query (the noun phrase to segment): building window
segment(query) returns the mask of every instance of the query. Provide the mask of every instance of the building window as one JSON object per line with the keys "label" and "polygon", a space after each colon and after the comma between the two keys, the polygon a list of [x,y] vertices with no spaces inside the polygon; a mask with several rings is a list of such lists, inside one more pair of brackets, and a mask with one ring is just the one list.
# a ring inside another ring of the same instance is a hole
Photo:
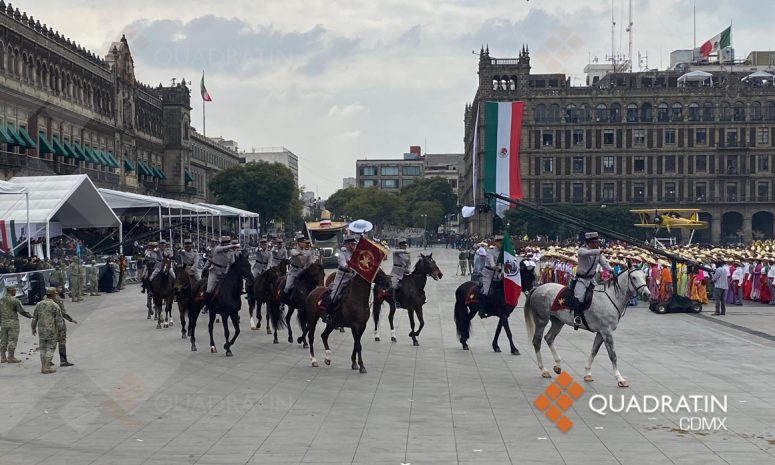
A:
{"label": "building window", "polygon": [[769,182],[759,182],[757,185],[757,201],[769,201]]}
{"label": "building window", "polygon": [[672,106],[672,116],[671,120],[675,122],[678,122],[683,121],[683,108],[682,104],[678,103],[674,103]]}
{"label": "building window", "polygon": [[579,108],[579,122],[590,122],[591,120],[591,110],[588,104],[582,104]]}
{"label": "building window", "polygon": [[584,143],[584,131],[581,129],[574,129],[573,132],[573,145],[580,145]]}
{"label": "building window", "polygon": [[756,101],[751,103],[751,120],[754,121],[758,121],[762,120],[762,107],[760,102]]}
{"label": "building window", "polygon": [[374,176],[377,174],[376,167],[370,166],[364,166],[366,167],[361,167],[361,176]]}
{"label": "building window", "polygon": [[645,170],[645,158],[643,157],[635,157],[634,160],[634,166],[633,168],[635,173],[643,173]]}
{"label": "building window", "polygon": [[534,116],[535,121],[540,123],[545,122],[546,122],[547,118],[546,108],[544,104],[540,104],[536,106]]}
{"label": "building window", "polygon": [[578,123],[578,111],[576,105],[572,104],[566,105],[565,123]]}
{"label": "building window", "polygon": [[602,104],[598,104],[596,107],[595,112],[595,118],[596,122],[607,122],[608,117],[606,105]]}
{"label": "building window", "polygon": [[736,129],[734,130],[727,130],[726,145],[728,147],[737,147],[738,145],[738,140],[737,138],[738,134]]}
{"label": "building window", "polygon": [[697,155],[695,158],[695,171],[698,172],[707,172],[707,156],[705,155]]}
{"label": "building window", "polygon": [[406,166],[402,167],[402,172],[403,176],[418,176],[421,174],[420,170],[420,166]]}
{"label": "building window", "polygon": [[705,182],[699,182],[695,184],[695,200],[698,202],[707,202],[707,186]]}
{"label": "building window", "polygon": [[554,185],[548,183],[542,185],[542,203],[554,203],[555,199],[554,198]]}
{"label": "building window", "polygon": [[768,121],[772,121],[775,120],[775,101],[768,101],[767,104],[766,114],[765,116]]}
{"label": "building window", "polygon": [[645,143],[645,130],[643,129],[635,129],[634,132],[634,144],[637,145],[644,145]]}
{"label": "building window", "polygon": [[545,147],[550,147],[554,145],[554,136],[553,132],[549,131],[545,131],[542,135],[542,145]]}
{"label": "building window", "polygon": [[666,129],[664,132],[664,143],[667,144],[675,144],[676,142],[676,133],[675,129]]}
{"label": "building window", "polygon": [[615,169],[615,157],[613,156],[604,156],[602,160],[603,166],[603,172],[606,173],[613,173]]}
{"label": "building window", "polygon": [[641,121],[644,122],[652,122],[653,118],[652,112],[652,108],[651,104],[647,103],[644,103],[641,107]]}
{"label": "building window", "polygon": [[691,122],[696,122],[700,121],[700,108],[698,103],[691,103],[688,108],[688,120]]}
{"label": "building window", "polygon": [[617,103],[615,103],[611,105],[610,112],[610,121],[613,122],[621,122],[621,107],[622,106]]}
{"label": "building window", "polygon": [[643,203],[645,200],[645,184],[641,182],[634,183],[633,202],[639,203]]}
{"label": "building window", "polygon": [[549,122],[553,123],[557,123],[561,122],[560,115],[560,109],[559,105],[555,104],[551,104],[549,108]]}
{"label": "building window", "polygon": [[758,155],[757,158],[757,172],[761,173],[764,172],[768,172],[769,170],[769,155]]}
{"label": "building window", "polygon": [[707,122],[711,122],[714,121],[714,107],[713,103],[709,102],[705,102],[703,106],[703,121]]}
{"label": "building window", "polygon": [[732,175],[736,175],[737,173],[737,157],[734,155],[729,155],[726,160],[727,164],[726,166],[727,168],[726,173]]}
{"label": "building window", "polygon": [[737,184],[735,183],[727,183],[726,188],[726,200],[729,202],[737,202]]}
{"label": "building window", "polygon": [[381,182],[381,187],[384,188],[389,189],[394,188],[398,188],[398,179],[382,179]]}
{"label": "building window", "polygon": [[415,180],[413,179],[403,179],[402,182],[402,187],[406,187],[411,185],[414,184]]}
{"label": "building window", "polygon": [[669,109],[667,103],[661,103],[658,105],[657,116],[657,121],[660,122],[665,122],[669,121]]}
{"label": "building window", "polygon": [[745,121],[745,104],[742,102],[736,102],[734,106],[734,121]]}
{"label": "building window", "polygon": [[720,106],[720,121],[730,121],[732,118],[732,114],[730,104],[727,102],[722,102]]}
{"label": "building window", "polygon": [[663,159],[665,160],[664,165],[664,171],[667,173],[674,173],[676,170],[676,159],[675,155],[668,155]]}
{"label": "building window", "polygon": [[664,185],[664,201],[669,202],[676,202],[676,182],[666,182]]}
{"label": "building window", "polygon": [[377,181],[369,179],[371,180],[362,180],[361,183],[361,187],[367,188],[376,186],[376,182]]}
{"label": "building window", "polygon": [[767,128],[760,128],[759,130],[758,128],[757,143],[761,145],[765,144],[769,144],[769,129]]}
{"label": "building window", "polygon": [[614,142],[614,133],[613,129],[605,129],[603,133],[603,144],[608,145],[612,145]]}
{"label": "building window", "polygon": [[572,163],[572,167],[573,171],[574,174],[583,173],[584,169],[584,158],[580,156],[575,156],[577,157],[573,157]]}
{"label": "building window", "polygon": [[698,128],[696,129],[695,130],[695,145],[706,145],[707,143],[707,129],[705,128]]}
{"label": "building window", "polygon": [[632,103],[627,105],[627,113],[626,118],[627,122],[637,122],[638,120],[638,107],[636,104]]}
{"label": "building window", "polygon": [[398,167],[394,166],[386,166],[380,168],[380,174],[383,176],[396,176],[400,173]]}
{"label": "building window", "polygon": [[602,187],[602,201],[607,202],[612,202],[615,200],[614,187],[614,183],[604,183]]}
{"label": "building window", "polygon": [[543,165],[543,172],[546,173],[552,173],[553,171],[553,158],[549,157],[547,157],[542,159]]}
{"label": "building window", "polygon": [[574,183],[572,187],[572,203],[584,203],[584,185],[581,183]]}

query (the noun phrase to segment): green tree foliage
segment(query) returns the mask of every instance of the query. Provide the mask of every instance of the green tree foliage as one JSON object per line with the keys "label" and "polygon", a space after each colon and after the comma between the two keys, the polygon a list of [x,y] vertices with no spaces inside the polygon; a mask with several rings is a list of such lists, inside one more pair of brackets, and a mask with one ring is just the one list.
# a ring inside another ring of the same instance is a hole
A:
{"label": "green tree foliage", "polygon": [[301,204],[293,174],[289,168],[278,163],[271,163],[260,161],[239,165],[219,172],[209,183],[209,188],[214,195],[218,203],[245,209],[259,213],[262,230],[266,231],[270,220],[282,220],[287,224],[294,224],[299,221],[301,213]]}
{"label": "green tree foliage", "polygon": [[[547,211],[552,211],[575,217],[611,230],[633,237],[642,239],[646,237],[646,230],[633,226],[640,221],[637,215],[629,212],[629,208],[624,206],[607,206],[603,208],[599,206],[588,206],[562,205],[554,207],[547,207]],[[505,214],[505,222],[509,224],[511,233],[520,236],[527,234],[532,238],[538,235],[547,235],[552,239],[558,238],[563,239],[575,239],[582,230],[566,223],[545,219],[530,211],[518,207],[507,210]]]}

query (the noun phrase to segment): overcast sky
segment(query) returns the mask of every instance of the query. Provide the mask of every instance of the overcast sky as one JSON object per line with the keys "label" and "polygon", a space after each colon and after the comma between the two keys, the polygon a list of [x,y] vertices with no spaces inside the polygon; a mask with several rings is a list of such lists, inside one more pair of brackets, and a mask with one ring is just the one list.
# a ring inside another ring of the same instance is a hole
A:
{"label": "overcast sky", "polygon": [[[529,43],[533,72],[561,72],[582,78],[582,69],[591,57],[605,58],[611,51],[611,0],[496,0],[492,1],[364,0],[224,0],[219,2],[194,0],[134,1],[103,0],[98,8],[92,0],[55,1],[37,0],[13,4],[103,57],[110,43],[126,33],[133,55],[137,80],[151,85],[168,84],[171,78],[194,80],[192,122],[201,132],[202,104],[197,86],[203,69],[213,102],[207,104],[207,135],[235,139],[241,148],[285,145],[299,156],[300,183],[324,197],[341,187],[343,177],[355,175],[355,159],[401,157],[411,144],[425,146],[430,153],[462,153],[464,104],[473,98],[477,83],[477,58],[471,52],[488,43],[493,57],[515,57],[523,42]],[[775,14],[775,2],[768,0],[697,0],[697,43],[711,38],[733,22],[733,44],[739,57],[751,50],[775,49],[771,19]],[[692,0],[634,0],[634,53],[648,54],[648,67],[668,66],[670,50],[692,47]],[[616,48],[627,54],[627,1],[615,0]]]}

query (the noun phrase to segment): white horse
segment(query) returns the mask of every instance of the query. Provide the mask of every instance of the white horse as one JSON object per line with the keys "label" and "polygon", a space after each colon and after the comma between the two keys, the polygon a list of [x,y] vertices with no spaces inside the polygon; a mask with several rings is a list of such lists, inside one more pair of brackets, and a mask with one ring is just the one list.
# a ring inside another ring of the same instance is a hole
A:
{"label": "white horse", "polygon": [[[584,381],[592,382],[591,365],[602,343],[605,343],[613,368],[614,375],[619,387],[628,387],[627,381],[620,373],[617,367],[617,358],[614,350],[613,333],[617,327],[619,321],[625,314],[628,301],[639,293],[646,298],[650,297],[645,274],[642,270],[630,268],[622,272],[613,279],[596,289],[590,307],[584,314],[590,332],[597,333],[585,369]],[[528,296],[524,309],[528,338],[532,340],[536,355],[537,363],[543,377],[550,378],[550,373],[544,367],[540,351],[542,338],[546,325],[551,321],[552,325],[544,338],[552,353],[555,363],[554,370],[557,375],[561,373],[561,359],[554,347],[554,341],[564,325],[574,326],[574,315],[572,310],[564,309],[557,311],[551,311],[552,304],[563,286],[555,283],[548,283],[539,286]]]}

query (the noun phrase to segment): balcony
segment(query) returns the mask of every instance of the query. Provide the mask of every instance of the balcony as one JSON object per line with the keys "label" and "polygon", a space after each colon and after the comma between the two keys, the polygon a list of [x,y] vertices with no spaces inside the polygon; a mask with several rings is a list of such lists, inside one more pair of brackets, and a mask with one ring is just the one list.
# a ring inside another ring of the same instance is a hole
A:
{"label": "balcony", "polygon": [[560,200],[552,196],[544,196],[540,198],[540,203],[543,205],[554,205],[558,203],[559,201]]}

